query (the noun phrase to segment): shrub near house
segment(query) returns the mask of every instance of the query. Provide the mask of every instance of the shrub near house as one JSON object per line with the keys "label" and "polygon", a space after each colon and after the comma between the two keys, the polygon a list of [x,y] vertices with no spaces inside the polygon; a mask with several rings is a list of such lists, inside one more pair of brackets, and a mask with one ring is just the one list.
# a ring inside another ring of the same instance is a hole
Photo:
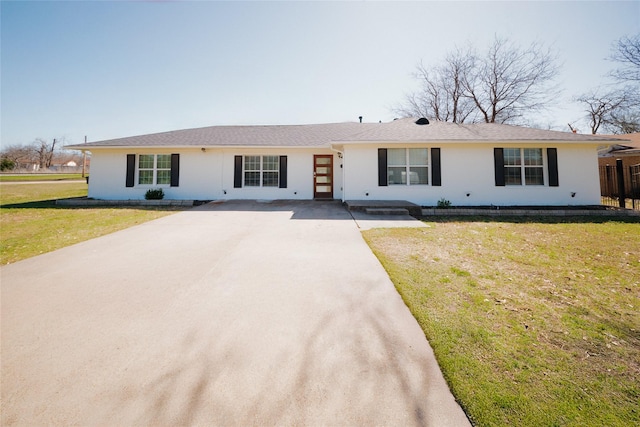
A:
{"label": "shrub near house", "polygon": [[145,197],[146,200],[162,200],[164,197],[164,193],[162,189],[161,188],[159,189],[150,189],[146,192]]}

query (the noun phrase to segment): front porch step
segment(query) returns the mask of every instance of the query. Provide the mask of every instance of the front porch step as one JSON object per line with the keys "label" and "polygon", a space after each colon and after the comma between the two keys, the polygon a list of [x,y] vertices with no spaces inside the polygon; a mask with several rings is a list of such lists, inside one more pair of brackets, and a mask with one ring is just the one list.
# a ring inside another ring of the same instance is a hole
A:
{"label": "front porch step", "polygon": [[366,208],[365,211],[366,214],[375,215],[409,215],[409,211],[404,208]]}
{"label": "front porch step", "polygon": [[408,214],[415,217],[421,217],[421,206],[407,201],[397,200],[386,200],[382,201],[378,200],[348,200],[344,202],[348,210],[353,211],[358,211],[370,214],[374,214],[382,215],[389,214],[404,215]]}

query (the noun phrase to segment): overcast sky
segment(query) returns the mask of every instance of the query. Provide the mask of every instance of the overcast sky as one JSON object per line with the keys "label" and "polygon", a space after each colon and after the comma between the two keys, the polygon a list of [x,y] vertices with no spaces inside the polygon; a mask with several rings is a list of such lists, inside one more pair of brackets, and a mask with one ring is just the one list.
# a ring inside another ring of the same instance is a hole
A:
{"label": "overcast sky", "polygon": [[[418,85],[410,75],[419,61],[434,65],[451,49],[472,42],[480,48],[487,46],[497,34],[525,47],[536,40],[556,49],[561,64],[559,108],[537,120],[538,124],[568,131],[567,122],[576,123],[581,114],[570,98],[606,82],[604,75],[615,65],[606,60],[613,42],[622,36],[640,32],[640,2],[607,1],[603,2],[367,2],[271,2],[157,1],[139,2],[117,1],[1,1],[1,144],[29,143],[36,138],[65,138],[67,144],[82,142],[85,134],[90,141],[202,126],[246,124],[293,124],[356,121],[361,114],[366,122],[389,121],[395,118],[391,108]],[[587,125],[578,125],[581,131],[588,132]]]}

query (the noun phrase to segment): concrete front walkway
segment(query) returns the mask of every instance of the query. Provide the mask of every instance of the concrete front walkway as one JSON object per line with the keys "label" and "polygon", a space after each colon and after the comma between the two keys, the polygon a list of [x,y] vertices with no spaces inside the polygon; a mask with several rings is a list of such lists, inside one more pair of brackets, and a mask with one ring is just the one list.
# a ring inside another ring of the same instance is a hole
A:
{"label": "concrete front walkway", "polygon": [[337,203],[300,202],[292,203],[229,202],[206,205],[1,268],[1,425],[22,425],[381,425],[466,426],[468,421],[447,388],[424,335],[395,290],[386,273],[366,245],[352,216]]}

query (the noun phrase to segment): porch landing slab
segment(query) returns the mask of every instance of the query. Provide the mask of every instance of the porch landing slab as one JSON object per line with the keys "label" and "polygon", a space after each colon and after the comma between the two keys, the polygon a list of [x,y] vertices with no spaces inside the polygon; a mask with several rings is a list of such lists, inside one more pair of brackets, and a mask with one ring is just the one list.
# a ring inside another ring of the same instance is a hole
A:
{"label": "porch landing slab", "polygon": [[393,214],[393,211],[403,209],[407,211],[412,216],[417,217],[421,216],[422,212],[421,206],[408,201],[398,200],[351,200],[343,202],[349,211],[374,213],[379,212],[389,211],[389,214]]}

